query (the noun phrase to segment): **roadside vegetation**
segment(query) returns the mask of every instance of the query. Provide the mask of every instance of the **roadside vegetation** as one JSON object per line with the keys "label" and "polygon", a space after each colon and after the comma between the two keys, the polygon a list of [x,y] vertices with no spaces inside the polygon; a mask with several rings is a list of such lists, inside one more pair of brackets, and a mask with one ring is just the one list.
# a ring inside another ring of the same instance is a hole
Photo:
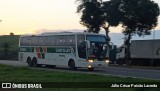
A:
{"label": "roadside vegetation", "polygon": [[[160,82],[159,80],[151,80],[143,79],[129,78],[125,78],[110,76],[98,75],[94,74],[73,73],[71,73],[63,71],[64,72],[56,71],[49,71],[41,69],[41,70],[26,68],[28,67],[15,67],[3,65],[0,65],[0,82],[110,82],[114,83],[121,82]],[[118,89],[114,88],[115,89],[109,88],[89,88],[56,88],[52,89],[22,89],[14,90],[13,88],[13,91],[48,91],[83,91],[107,91],[107,90],[111,91],[115,91]],[[119,91],[143,91],[143,89],[137,88],[127,88],[123,89],[118,87]],[[145,91],[147,90],[150,91],[158,91],[158,89],[149,89],[151,90],[145,89]]]}
{"label": "roadside vegetation", "polygon": [[18,58],[18,47],[19,39],[20,35],[2,35],[4,36],[0,36],[0,60],[17,60]]}

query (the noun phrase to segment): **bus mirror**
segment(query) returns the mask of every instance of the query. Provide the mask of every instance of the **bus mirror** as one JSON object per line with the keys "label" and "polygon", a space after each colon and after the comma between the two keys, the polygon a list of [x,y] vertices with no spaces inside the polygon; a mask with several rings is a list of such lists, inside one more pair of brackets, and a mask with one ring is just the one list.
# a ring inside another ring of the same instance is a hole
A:
{"label": "bus mirror", "polygon": [[87,48],[90,48],[90,42],[87,40],[85,40],[86,44],[87,44]]}
{"label": "bus mirror", "polygon": [[107,44],[104,44],[103,46],[103,50],[106,50]]}
{"label": "bus mirror", "polygon": [[109,42],[112,48],[111,49],[111,50],[114,49],[114,44],[111,42]]}

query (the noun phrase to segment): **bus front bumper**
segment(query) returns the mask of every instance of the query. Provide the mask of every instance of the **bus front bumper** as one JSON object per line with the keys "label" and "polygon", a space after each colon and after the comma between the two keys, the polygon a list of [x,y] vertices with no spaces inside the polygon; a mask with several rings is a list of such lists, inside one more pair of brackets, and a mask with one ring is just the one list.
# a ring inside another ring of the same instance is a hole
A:
{"label": "bus front bumper", "polygon": [[88,60],[87,65],[88,68],[95,68],[104,67],[108,67],[109,63],[109,60],[104,61],[100,61]]}

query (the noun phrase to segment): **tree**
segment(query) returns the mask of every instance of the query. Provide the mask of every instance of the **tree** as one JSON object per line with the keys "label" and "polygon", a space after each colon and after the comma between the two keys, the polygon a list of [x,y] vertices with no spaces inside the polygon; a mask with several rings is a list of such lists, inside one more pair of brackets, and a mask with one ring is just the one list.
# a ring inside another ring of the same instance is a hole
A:
{"label": "tree", "polygon": [[110,40],[108,35],[109,31],[109,27],[112,26],[118,26],[120,22],[121,17],[120,12],[118,8],[120,3],[120,0],[114,0],[102,2],[102,0],[76,0],[80,3],[79,4],[77,8],[77,12],[80,13],[82,12],[81,20],[80,23],[88,28],[88,32],[93,32],[98,33],[102,27],[103,28],[104,28],[106,32],[106,35],[109,42]]}
{"label": "tree", "polygon": [[130,54],[130,41],[133,35],[134,35],[138,34],[139,36],[150,35],[151,33],[151,31],[149,31],[157,26],[157,21],[158,21],[157,19],[159,15],[160,11],[158,4],[153,1],[149,0],[121,0],[119,7],[119,11],[121,12],[122,16],[121,21],[123,29],[124,27],[123,33],[125,36],[126,53],[126,63],[129,64]]}
{"label": "tree", "polygon": [[77,8],[77,13],[81,13],[82,11],[82,14],[80,24],[81,24],[86,27],[87,27],[88,32],[90,32],[99,33],[100,29],[103,25],[104,22],[103,19],[104,21],[103,16],[103,12],[101,8],[101,4],[102,0],[78,0],[76,1],[80,3],[79,4]]}
{"label": "tree", "polygon": [[12,32],[11,31],[10,36],[14,36],[14,33]]}
{"label": "tree", "polygon": [[122,15],[121,14],[119,10],[120,0],[109,0],[111,1],[106,1],[102,3],[102,9],[104,13],[103,18],[104,16],[103,20],[104,18],[104,25],[102,26],[105,30],[106,32],[106,36],[110,37],[108,35],[110,26],[118,26],[121,20]]}
{"label": "tree", "polygon": [[2,47],[3,51],[4,54],[3,59],[9,59],[9,54],[8,56],[9,50],[9,49],[11,46],[12,45],[7,42],[4,42],[4,43],[0,45]]}

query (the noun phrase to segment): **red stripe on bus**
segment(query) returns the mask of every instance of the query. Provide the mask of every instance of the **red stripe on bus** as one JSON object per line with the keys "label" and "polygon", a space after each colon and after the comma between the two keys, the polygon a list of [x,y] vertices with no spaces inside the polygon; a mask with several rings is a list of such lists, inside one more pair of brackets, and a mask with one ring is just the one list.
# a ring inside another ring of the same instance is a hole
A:
{"label": "red stripe on bus", "polygon": [[40,52],[40,50],[37,46],[35,49],[36,49],[36,52]]}
{"label": "red stripe on bus", "polygon": [[41,60],[42,56],[41,53],[37,53],[38,58],[40,58]]}

